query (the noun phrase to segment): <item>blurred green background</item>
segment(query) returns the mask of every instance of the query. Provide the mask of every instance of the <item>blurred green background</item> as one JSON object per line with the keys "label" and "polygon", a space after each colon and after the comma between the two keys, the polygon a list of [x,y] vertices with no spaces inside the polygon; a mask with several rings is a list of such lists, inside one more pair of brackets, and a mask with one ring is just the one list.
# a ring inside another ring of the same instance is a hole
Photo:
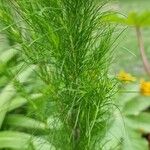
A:
{"label": "blurred green background", "polygon": [[[116,71],[117,72],[122,69],[123,69],[129,72],[140,76],[145,74],[142,63],[138,46],[137,39],[136,35],[135,28],[131,27],[129,27],[124,31],[119,40],[119,43],[117,49],[115,50],[116,58],[114,62],[115,65],[114,68]],[[135,11],[138,13],[145,11],[150,11],[150,1],[148,0],[120,0],[119,3],[117,1],[115,4],[116,9],[119,10],[120,13],[127,16],[128,12]],[[150,27],[146,27],[148,28],[142,28],[142,32],[144,39],[146,53],[150,61]]]}

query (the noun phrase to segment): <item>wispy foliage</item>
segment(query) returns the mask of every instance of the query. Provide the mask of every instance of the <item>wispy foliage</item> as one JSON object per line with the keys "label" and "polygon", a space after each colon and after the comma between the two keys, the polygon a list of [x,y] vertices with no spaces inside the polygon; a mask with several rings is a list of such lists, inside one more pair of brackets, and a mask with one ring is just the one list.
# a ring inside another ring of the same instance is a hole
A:
{"label": "wispy foliage", "polygon": [[60,126],[49,133],[49,141],[58,149],[67,150],[74,149],[101,149],[101,140],[105,134],[112,107],[112,90],[114,85],[114,81],[108,78],[108,67],[112,59],[112,48],[113,42],[112,38],[113,28],[103,20],[104,15],[108,14],[108,9],[103,1],[98,2],[94,0],[31,0],[9,1],[1,0],[0,20],[2,24],[3,28],[2,32],[6,34],[10,40],[10,44],[15,45],[22,55],[24,60],[27,64],[35,64],[38,68],[37,75],[43,80],[48,87],[48,92],[43,93],[49,95],[48,101],[53,102],[54,106],[50,103],[46,103],[48,109],[56,108],[51,115],[56,118],[52,121],[56,123],[59,119]]}

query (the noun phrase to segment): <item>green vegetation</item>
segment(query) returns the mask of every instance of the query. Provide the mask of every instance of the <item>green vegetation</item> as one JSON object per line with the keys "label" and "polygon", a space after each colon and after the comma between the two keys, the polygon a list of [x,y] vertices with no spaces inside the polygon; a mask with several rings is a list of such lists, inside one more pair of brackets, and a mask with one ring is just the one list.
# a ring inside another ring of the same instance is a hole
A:
{"label": "green vegetation", "polygon": [[[56,149],[69,150],[74,149],[102,149],[103,146],[101,142],[109,126],[109,120],[113,107],[113,103],[112,99],[116,82],[113,78],[108,78],[108,71],[109,65],[112,60],[112,51],[115,40],[113,36],[114,27],[104,21],[103,16],[109,13],[108,9],[102,1],[98,4],[96,0],[53,0],[47,1],[43,0],[31,1],[24,0],[16,2],[3,0],[0,5],[1,9],[0,16],[2,30],[0,31],[7,36],[10,44],[17,52],[20,58],[20,63],[24,64],[26,68],[33,71],[29,80],[25,75],[29,73],[21,66],[22,74],[13,72],[14,77],[8,85],[1,90],[4,101],[0,107],[11,109],[11,114],[5,109],[0,113],[2,116],[1,124],[4,129],[1,134],[1,144],[4,141],[9,145],[2,144],[1,148],[17,148],[24,147],[24,142],[19,141],[22,136],[29,148],[23,149],[37,149],[34,143],[36,137],[41,141],[46,141]],[[18,102],[23,101],[16,110],[14,107],[12,111],[9,103],[14,103],[15,99]],[[16,89],[10,97],[6,98],[5,89],[7,91],[13,89],[13,84]],[[33,101],[33,93],[38,93],[41,95]],[[20,100],[14,96],[15,92],[21,96]],[[17,147],[13,145],[14,142],[22,143]],[[27,101],[26,108],[21,106]],[[27,135],[21,132],[29,133]],[[37,142],[38,146],[41,143]],[[29,134],[31,138],[29,141]],[[44,150],[42,143],[41,146]]]}
{"label": "green vegetation", "polygon": [[100,0],[23,0],[17,1],[7,0],[0,0],[0,43],[2,46],[0,48],[0,149],[5,150],[149,150],[150,142],[150,97],[150,82],[149,78],[150,70],[149,59],[150,61],[149,53],[150,13],[149,6],[150,2],[141,0],[111,2]]}

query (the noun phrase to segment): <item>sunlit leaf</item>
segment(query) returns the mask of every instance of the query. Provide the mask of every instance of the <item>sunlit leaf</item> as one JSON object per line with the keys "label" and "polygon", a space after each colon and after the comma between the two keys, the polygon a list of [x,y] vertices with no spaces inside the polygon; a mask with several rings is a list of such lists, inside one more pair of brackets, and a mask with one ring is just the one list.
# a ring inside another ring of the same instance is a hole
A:
{"label": "sunlit leaf", "polygon": [[142,133],[146,133],[145,132],[149,133],[150,131],[150,113],[142,112],[144,113],[141,113],[137,116],[131,115],[127,117],[126,116],[126,121],[128,125],[128,126],[132,127],[132,128],[137,130]]}
{"label": "sunlit leaf", "polygon": [[10,126],[20,127],[25,128],[38,130],[37,129],[43,130],[46,129],[46,124],[40,121],[27,117],[23,115],[15,114],[10,115],[6,116],[5,123]]}
{"label": "sunlit leaf", "polygon": [[106,20],[110,22],[112,22],[124,25],[135,26],[142,27],[146,26],[150,26],[150,12],[147,11],[142,13],[134,12],[129,12],[126,18],[125,16],[118,14],[113,14],[109,16],[107,16]]}
{"label": "sunlit leaf", "polygon": [[39,137],[36,137],[32,135],[20,132],[8,131],[3,131],[1,132],[0,133],[0,147],[1,149],[8,148],[13,149],[28,150],[32,149],[37,150],[55,150],[54,146],[53,146],[49,143],[43,138]]}
{"label": "sunlit leaf", "polygon": [[128,102],[126,104],[123,109],[124,114],[129,115],[138,115],[141,111],[146,110],[149,106],[150,108],[150,98],[149,97],[139,96],[137,97],[136,97],[132,99]]}

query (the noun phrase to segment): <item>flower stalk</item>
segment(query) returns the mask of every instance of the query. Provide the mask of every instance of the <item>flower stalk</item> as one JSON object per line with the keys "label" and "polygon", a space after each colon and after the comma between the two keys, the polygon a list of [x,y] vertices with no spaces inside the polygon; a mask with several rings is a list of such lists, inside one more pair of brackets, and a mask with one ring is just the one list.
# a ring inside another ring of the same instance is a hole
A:
{"label": "flower stalk", "polygon": [[138,43],[140,51],[141,56],[145,70],[146,71],[149,76],[150,74],[150,64],[149,64],[147,56],[146,56],[144,44],[141,31],[140,28],[141,27],[136,26],[136,31]]}

